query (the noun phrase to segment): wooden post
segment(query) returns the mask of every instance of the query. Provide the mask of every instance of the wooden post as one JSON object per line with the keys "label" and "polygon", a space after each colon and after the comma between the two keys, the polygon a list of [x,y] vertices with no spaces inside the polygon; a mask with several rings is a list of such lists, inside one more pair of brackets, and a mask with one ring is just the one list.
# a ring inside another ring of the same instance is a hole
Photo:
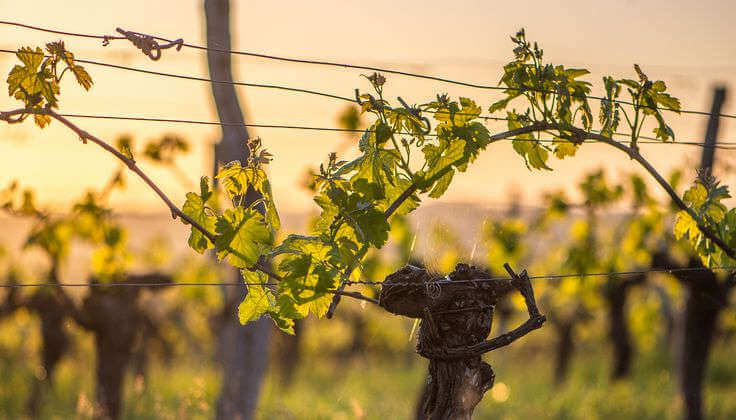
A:
{"label": "wooden post", "polygon": [[726,88],[722,86],[719,86],[714,89],[714,93],[712,105],[705,135],[705,146],[703,150],[700,169],[709,175],[712,173],[712,169],[714,162],[715,148],[717,140],[717,136],[720,120],[719,116],[721,109],[726,97]]}
{"label": "wooden post", "polygon": [[[223,370],[222,386],[215,418],[247,420],[253,418],[268,360],[269,337],[272,329],[271,322],[265,318],[247,325],[240,325],[237,314],[238,305],[245,296],[245,289],[228,287],[224,291],[224,307],[215,333],[218,337],[218,354]],[[242,125],[245,121],[236,90],[232,84],[212,83],[212,91],[219,119],[232,125],[222,126],[222,138],[215,148],[215,173],[219,163],[226,163],[235,160],[244,162],[249,154],[244,142],[250,137],[246,127]],[[204,0],[204,7],[208,47],[224,50],[231,50],[230,17],[231,0]],[[207,54],[209,71],[212,79],[229,82],[233,80],[231,56],[227,53],[210,50]],[[232,281],[241,281],[241,276],[238,270],[231,270]],[[252,189],[246,197],[246,206],[256,198]]]}
{"label": "wooden post", "polygon": [[[720,313],[727,303],[726,292],[713,271],[702,271],[696,275],[686,276],[681,281],[687,289],[687,294],[682,325],[684,329],[682,338],[679,365],[680,388],[685,405],[684,419],[689,420],[702,420],[704,416],[703,397],[704,377]],[[714,96],[706,132],[705,144],[702,155],[700,170],[706,176],[712,175],[720,111],[726,96],[725,87],[717,87],[714,91]],[[697,258],[692,258],[691,266],[702,266]]]}

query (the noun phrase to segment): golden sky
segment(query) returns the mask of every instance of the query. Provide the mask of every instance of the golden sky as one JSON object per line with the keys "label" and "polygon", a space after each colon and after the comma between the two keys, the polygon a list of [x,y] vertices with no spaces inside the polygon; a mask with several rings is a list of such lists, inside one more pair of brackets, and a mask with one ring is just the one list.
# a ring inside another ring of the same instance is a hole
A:
{"label": "golden sky", "polygon": [[[463,1],[371,1],[255,2],[233,1],[233,48],[255,52],[380,66],[493,85],[499,80],[501,66],[511,58],[509,35],[524,26],[530,39],[539,40],[551,62],[591,69],[588,79],[598,86],[602,75],[633,77],[631,64],[638,63],[653,78],[665,80],[673,94],[682,100],[684,109],[709,110],[713,84],[736,86],[735,8],[731,1],[529,1],[523,2]],[[0,126],[0,187],[15,178],[37,189],[42,202],[63,203],[88,187],[99,187],[118,164],[112,157],[91,145],[84,145],[57,123],[42,131],[28,122],[20,126]],[[1,19],[56,29],[97,34],[113,34],[116,26],[204,45],[202,1],[0,1]],[[62,85],[61,112],[191,119],[216,121],[208,83],[162,78],[87,65],[96,85],[86,93],[69,81]],[[457,178],[443,202],[473,201],[485,206],[504,202],[510,189],[519,189],[527,203],[534,203],[541,189],[570,186],[588,169],[604,165],[615,176],[638,169],[623,154],[601,145],[586,145],[573,160],[553,161],[554,174],[530,173],[508,143],[491,145],[469,171]],[[276,158],[270,169],[277,201],[282,211],[299,211],[311,208],[310,198],[298,188],[306,163],[317,164],[348,138],[344,134],[270,129],[251,130],[262,138]],[[238,87],[241,99],[247,108],[247,120],[251,123],[332,126],[344,104],[327,98],[263,89]],[[235,79],[246,82],[285,85],[351,96],[355,87],[367,88],[358,71],[291,64],[245,57],[235,57]],[[195,183],[200,175],[210,175],[211,145],[218,137],[217,127],[141,122],[76,120],[83,128],[112,142],[120,133],[131,133],[139,142],[168,132],[184,135],[195,148],[180,164]],[[152,63],[128,43],[119,40],[104,48],[95,40],[63,38],[77,57],[181,74],[207,76],[205,55],[195,50],[165,51],[162,60]],[[497,93],[390,75],[386,89],[390,97],[401,96],[410,103],[422,103],[441,93],[474,98],[485,108],[500,97]],[[699,147],[651,145],[641,149],[661,171],[699,161]],[[138,180],[131,178],[128,190],[115,196],[112,204],[127,211],[165,211],[158,199]],[[10,49],[57,40],[59,36],[0,25],[0,48]],[[671,115],[670,120],[680,140],[702,140],[705,117]],[[186,190],[169,172],[144,164],[140,165],[180,204]],[[723,120],[720,140],[736,141],[735,123]],[[0,72],[6,74],[15,62],[14,56],[0,53]],[[6,96],[0,96],[0,110],[12,109],[18,104]],[[732,100],[726,103],[724,113],[736,113],[736,92],[731,92]],[[729,159],[735,152],[718,150],[716,159]],[[722,174],[734,185],[736,176]],[[493,132],[504,127],[489,125]]]}

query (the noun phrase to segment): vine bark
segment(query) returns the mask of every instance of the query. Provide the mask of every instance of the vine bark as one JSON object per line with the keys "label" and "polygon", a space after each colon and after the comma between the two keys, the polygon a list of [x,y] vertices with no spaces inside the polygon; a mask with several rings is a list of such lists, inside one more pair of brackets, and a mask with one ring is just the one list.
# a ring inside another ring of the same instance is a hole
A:
{"label": "vine bark", "polygon": [[[391,313],[421,319],[416,352],[430,360],[429,369],[421,410],[426,419],[470,419],[478,403],[493,385],[495,376],[491,367],[481,359],[482,354],[510,344],[533,330],[541,327],[546,318],[538,312],[530,281],[525,272],[518,276],[506,266],[512,276],[511,280],[490,278],[490,273],[464,264],[458,264],[453,272],[443,278],[416,267],[406,266],[386,278],[380,294],[379,305]],[[486,340],[491,330],[494,306],[498,300],[516,288],[525,298],[530,319],[517,328],[490,340]]]}

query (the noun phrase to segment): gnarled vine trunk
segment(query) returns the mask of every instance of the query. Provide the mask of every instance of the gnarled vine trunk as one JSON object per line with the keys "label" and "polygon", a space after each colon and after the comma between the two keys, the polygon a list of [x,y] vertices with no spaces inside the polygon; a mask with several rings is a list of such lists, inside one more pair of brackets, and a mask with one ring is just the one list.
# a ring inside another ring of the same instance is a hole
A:
{"label": "gnarled vine trunk", "polygon": [[[31,391],[26,404],[28,415],[32,418],[38,418],[43,397],[46,392],[51,386],[56,368],[63,355],[68,351],[70,344],[70,339],[65,325],[68,315],[61,290],[54,287],[48,288],[44,287],[37,290],[27,299],[14,298],[14,304],[15,308],[24,307],[31,312],[37,314],[40,319],[41,329],[41,369],[33,379]],[[57,284],[59,280],[59,260],[53,260],[47,277],[48,283]]]}
{"label": "gnarled vine trunk", "polygon": [[51,385],[56,368],[62,357],[69,349],[70,341],[65,325],[67,317],[63,302],[59,295],[58,290],[44,289],[39,289],[23,304],[29,311],[39,314],[41,327],[41,351],[43,371],[34,380],[27,404],[28,414],[35,419],[39,414],[41,401],[45,392]]}
{"label": "gnarled vine trunk", "polygon": [[[700,420],[704,418],[703,397],[704,388],[703,384],[708,361],[720,314],[727,305],[730,292],[734,288],[736,274],[732,274],[726,282],[720,282],[714,271],[706,270],[698,258],[692,256],[686,267],[700,269],[696,271],[677,271],[672,273],[687,290],[684,314],[683,331],[681,339],[678,364],[680,389],[685,405],[685,419],[690,420]],[[681,266],[665,252],[657,252],[653,258],[653,268],[685,268]]]}
{"label": "gnarled vine trunk", "polygon": [[[541,326],[546,319],[538,312],[529,280],[524,272],[521,277],[514,275],[513,280],[490,279],[490,273],[464,264],[458,264],[455,270],[445,278],[430,275],[426,270],[411,266],[407,266],[387,277],[381,291],[379,304],[390,313],[421,319],[416,352],[430,360],[428,375],[421,410],[425,419],[470,419],[476,406],[494,383],[494,373],[490,366],[480,358],[483,353],[507,345],[531,331]],[[525,298],[530,319],[517,329],[490,340],[486,340],[491,330],[493,315],[493,307],[499,299],[516,288]]]}
{"label": "gnarled vine trunk", "polygon": [[576,329],[581,323],[590,319],[591,315],[582,307],[577,305],[569,311],[559,311],[565,313],[559,313],[551,312],[549,318],[551,324],[556,336],[554,365],[553,376],[556,384],[560,384],[565,381],[569,372],[572,359],[576,349],[575,338]]}
{"label": "gnarled vine trunk", "polygon": [[[155,284],[171,282],[171,277],[163,274],[152,273],[144,275],[132,275],[125,278],[125,283],[138,283],[148,286],[132,287],[112,287],[99,284],[90,287],[90,292],[83,300],[81,307],[76,307],[72,301],[64,295],[67,311],[79,325],[93,334],[95,341],[96,369],[96,404],[99,410],[95,414],[95,418],[106,419],[118,419],[122,413],[122,392],[126,370],[132,359],[136,344],[140,339],[148,321],[143,309],[139,304],[140,293],[145,288],[157,290]],[[97,282],[93,278],[92,283]]]}
{"label": "gnarled vine trunk", "polygon": [[562,321],[552,322],[557,335],[557,339],[555,355],[554,378],[557,384],[564,382],[568,374],[572,357],[575,351],[575,344],[574,333],[577,320],[571,319]]}
{"label": "gnarled vine trunk", "polygon": [[684,333],[680,364],[680,384],[685,402],[686,420],[700,420],[704,418],[703,399],[703,383],[708,360],[717,326],[718,318],[727,303],[727,291],[722,288],[713,272],[698,272],[697,276],[688,282],[688,290],[684,316]]}
{"label": "gnarled vine trunk", "polygon": [[610,377],[614,380],[622,379],[628,376],[630,372],[634,353],[634,346],[627,320],[626,305],[631,287],[643,283],[647,277],[643,274],[639,274],[628,278],[623,279],[613,278],[606,283],[604,296],[607,302],[608,310],[609,337],[613,346],[613,366]]}

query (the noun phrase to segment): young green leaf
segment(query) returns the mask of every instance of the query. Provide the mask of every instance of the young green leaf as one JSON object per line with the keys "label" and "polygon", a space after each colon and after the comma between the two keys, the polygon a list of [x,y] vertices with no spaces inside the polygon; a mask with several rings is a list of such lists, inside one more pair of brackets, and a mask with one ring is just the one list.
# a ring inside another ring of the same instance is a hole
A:
{"label": "young green leaf", "polygon": [[254,266],[261,256],[269,252],[273,244],[273,236],[262,215],[255,210],[237,207],[225,211],[217,220],[215,224],[216,235],[215,246],[219,260],[227,259],[228,263],[239,268],[248,268]]}
{"label": "young green leaf", "polygon": [[[209,182],[207,177],[202,177],[200,181],[200,194],[190,192],[186,194],[186,200],[182,208],[183,213],[187,215],[204,228],[211,232],[215,232],[216,223],[217,219],[212,212],[212,209],[208,207],[213,199],[213,192],[209,188]],[[200,231],[192,226],[188,242],[189,246],[194,250],[200,254],[213,247],[211,241]]]}

